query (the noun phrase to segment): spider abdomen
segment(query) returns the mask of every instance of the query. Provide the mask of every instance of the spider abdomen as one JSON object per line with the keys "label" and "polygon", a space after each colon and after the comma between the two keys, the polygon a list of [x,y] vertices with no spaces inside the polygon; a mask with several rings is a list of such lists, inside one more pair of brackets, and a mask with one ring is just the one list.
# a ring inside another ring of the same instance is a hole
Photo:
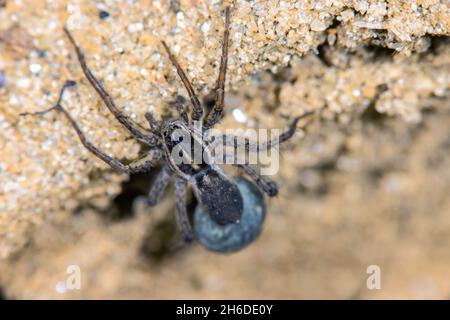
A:
{"label": "spider abdomen", "polygon": [[264,222],[266,213],[266,209],[263,196],[260,190],[251,182],[241,177],[234,178],[239,188],[244,200],[244,209],[239,223],[230,224],[223,226],[215,223],[205,211],[203,207],[199,206],[196,208],[194,216],[194,227],[196,238],[203,246],[209,250],[222,253],[239,251],[254,241],[259,235],[262,229]]}
{"label": "spider abdomen", "polygon": [[209,165],[197,173],[192,178],[192,184],[194,192],[200,204],[209,215],[213,221],[220,225],[225,225],[234,223],[238,223],[242,215],[243,209],[243,201],[241,193],[236,183],[224,174],[218,167]]}

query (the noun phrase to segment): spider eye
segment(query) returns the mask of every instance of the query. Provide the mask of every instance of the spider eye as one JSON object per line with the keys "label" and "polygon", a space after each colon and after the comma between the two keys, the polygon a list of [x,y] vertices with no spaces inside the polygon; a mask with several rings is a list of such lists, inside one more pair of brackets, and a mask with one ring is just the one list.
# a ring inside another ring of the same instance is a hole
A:
{"label": "spider eye", "polygon": [[172,136],[172,141],[177,143],[181,143],[183,140],[183,136]]}

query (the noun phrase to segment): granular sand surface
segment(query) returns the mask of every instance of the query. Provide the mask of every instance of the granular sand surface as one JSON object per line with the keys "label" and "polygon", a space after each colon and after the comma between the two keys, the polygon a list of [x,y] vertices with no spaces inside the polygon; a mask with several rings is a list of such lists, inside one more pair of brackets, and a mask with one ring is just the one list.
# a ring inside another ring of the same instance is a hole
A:
{"label": "granular sand surface", "polygon": [[[324,109],[319,116],[300,124],[304,127],[281,150],[280,171],[274,178],[282,188],[277,199],[266,199],[269,213],[261,238],[244,251],[230,255],[216,255],[196,245],[169,251],[164,240],[174,234],[174,197],[171,189],[156,208],[124,207],[117,203],[131,191],[127,176],[115,173],[84,149],[63,115],[54,112],[41,117],[19,117],[19,113],[46,109],[54,104],[63,81],[73,79],[79,84],[65,94],[63,103],[91,140],[103,151],[127,162],[136,158],[142,148],[113,118],[83,76],[72,47],[61,30],[66,23],[86,55],[88,64],[126,114],[145,126],[144,114],[151,111],[157,119],[171,113],[169,102],[185,92],[159,41],[165,40],[186,71],[200,97],[208,94],[215,86],[221,48],[224,3],[201,1],[55,1],[9,0],[0,10],[0,286],[7,298],[446,298],[450,295],[449,268],[449,148],[450,8],[444,1],[230,1],[232,7],[225,119],[219,124],[223,128],[284,128],[292,117],[311,110]],[[79,265],[82,273],[82,290],[69,290],[63,286],[68,265]],[[382,271],[382,290],[366,289],[367,266],[378,265]],[[151,185],[153,172],[144,181]]]}

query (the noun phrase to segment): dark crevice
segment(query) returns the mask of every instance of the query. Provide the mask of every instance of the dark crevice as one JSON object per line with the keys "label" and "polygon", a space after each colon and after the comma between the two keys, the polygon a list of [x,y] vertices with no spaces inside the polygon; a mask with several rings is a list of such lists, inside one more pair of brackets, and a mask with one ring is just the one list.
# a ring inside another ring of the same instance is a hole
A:
{"label": "dark crevice", "polygon": [[111,215],[109,218],[113,220],[122,220],[134,217],[133,207],[134,201],[139,197],[147,195],[151,185],[151,181],[153,181],[155,176],[156,176],[157,170],[152,170],[152,173],[143,173],[131,175],[128,181],[123,182],[121,187],[122,191],[113,199],[111,209]]}
{"label": "dark crevice", "polygon": [[[329,51],[337,49],[333,46],[330,46],[328,42],[326,41],[325,41],[317,47],[317,56],[322,62],[326,67],[332,67],[333,65],[332,61],[331,60],[328,55],[329,55]],[[337,29],[341,24],[341,21],[337,20],[337,15],[328,29],[328,31]]]}
{"label": "dark crevice", "polygon": [[371,102],[369,106],[365,109],[361,117],[362,120],[368,122],[380,123],[387,119],[387,116],[377,111],[375,106],[375,102]]}
{"label": "dark crevice", "polygon": [[[94,201],[81,204],[81,205],[74,210],[74,214],[78,215],[87,209],[91,209],[110,222],[118,222],[134,217],[133,206],[136,199],[143,196],[147,196],[150,189],[151,185],[160,169],[156,167],[149,172],[130,175],[129,179],[123,182],[121,186],[121,191],[111,202],[107,208],[100,208],[95,205]],[[102,170],[94,170],[89,174],[89,178],[92,180],[100,179],[104,171]]]}
{"label": "dark crevice", "polygon": [[422,57],[431,54],[435,55],[439,54],[440,50],[445,47],[449,45],[450,45],[450,37],[448,36],[430,36],[429,39],[430,41],[430,45],[427,51],[421,53]]}
{"label": "dark crevice", "polygon": [[379,61],[382,60],[392,60],[393,56],[398,52],[394,49],[393,49],[380,45],[379,45],[372,44],[365,47],[366,51],[370,52],[373,60]]}
{"label": "dark crevice", "polygon": [[328,58],[326,50],[330,47],[326,42],[317,47],[317,56],[323,64],[327,67],[332,67],[333,65],[333,64],[329,58]]}
{"label": "dark crevice", "polygon": [[[121,186],[121,192],[113,200],[111,204],[111,210],[116,213],[112,216],[113,220],[119,220],[131,218],[134,216],[133,207],[135,200],[140,197],[147,197],[153,182],[156,178],[159,173],[161,168],[160,166],[156,166],[148,172],[139,173],[130,175],[128,180],[124,181]],[[143,152],[145,153],[145,149]]]}
{"label": "dark crevice", "polygon": [[[332,29],[336,29],[341,25],[341,21],[338,18],[338,16],[335,16],[332,23],[328,28],[328,30]],[[344,11],[348,9],[350,9],[352,8],[344,7],[343,10]]]}
{"label": "dark crevice", "polygon": [[[184,243],[181,235],[181,231],[177,224],[176,217],[176,204],[174,204],[172,209],[164,216],[163,220],[160,221],[147,232],[145,237],[142,242],[140,249],[140,253],[147,262],[158,265],[180,253],[191,246],[190,244]],[[198,203],[192,193],[188,193],[186,206],[190,222],[192,223],[194,211]]]}
{"label": "dark crevice", "polygon": [[369,105],[363,112],[361,116],[362,121],[365,122],[369,122],[381,124],[382,122],[388,118],[386,114],[381,113],[376,110],[376,104],[380,97],[384,92],[388,90],[388,86],[386,84],[382,84],[377,86],[377,91],[374,98],[372,100]]}
{"label": "dark crevice", "polygon": [[366,46],[362,47],[368,52],[369,52],[371,57],[373,61],[391,61],[393,56],[398,52],[394,49],[387,47],[386,44],[390,42],[388,39],[388,32],[385,30],[374,30],[375,37],[369,40]]}

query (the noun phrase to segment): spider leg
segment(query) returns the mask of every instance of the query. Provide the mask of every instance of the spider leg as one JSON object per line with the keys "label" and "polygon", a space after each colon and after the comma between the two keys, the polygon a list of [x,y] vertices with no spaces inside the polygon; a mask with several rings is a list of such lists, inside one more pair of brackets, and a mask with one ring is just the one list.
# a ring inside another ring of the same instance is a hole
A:
{"label": "spider leg", "polygon": [[[300,116],[295,117],[289,126],[288,129],[283,132],[277,137],[273,139],[266,142],[260,143],[253,141],[246,137],[243,139],[237,139],[237,137],[232,135],[227,135],[225,134],[219,139],[216,140],[225,142],[225,145],[233,146],[236,148],[244,148],[248,152],[258,152],[267,150],[276,146],[290,139],[294,134],[297,128],[298,121],[311,115],[317,111],[312,111],[304,114]],[[209,148],[214,148],[215,146],[214,141]]]}
{"label": "spider leg", "polygon": [[243,169],[246,173],[268,196],[273,197],[277,195],[278,193],[278,188],[277,184],[273,181],[269,179],[258,174],[255,169],[251,166],[247,164],[241,164],[237,165],[234,165]]}
{"label": "spider leg", "polygon": [[185,98],[179,95],[178,95],[174,104],[180,117],[186,125],[189,125],[189,118],[187,113],[185,109],[185,105],[186,101]]}
{"label": "spider leg", "polygon": [[142,133],[141,129],[148,130],[143,128],[139,125],[134,122],[117,108],[112,98],[103,86],[93,74],[87,65],[85,57],[80,48],[75,41],[73,37],[66,27],[64,27],[64,31],[72,45],[74,46],[78,60],[84,74],[90,83],[97,92],[107,107],[115,117],[135,138],[144,143],[148,145],[152,146],[156,144],[158,139],[153,133],[149,134]]}
{"label": "spider leg", "polygon": [[152,148],[143,156],[133,161],[128,165],[136,170],[132,173],[140,173],[147,172],[155,166],[157,162],[163,158],[163,153],[161,149],[157,148]]}
{"label": "spider leg", "polygon": [[177,207],[178,219],[183,233],[183,237],[186,242],[192,242],[194,238],[192,228],[191,228],[187,214],[185,197],[186,191],[186,186],[187,182],[184,180],[179,178],[175,181],[175,185],[174,185],[177,198]]}
{"label": "spider leg", "polygon": [[158,126],[158,121],[156,120],[151,112],[146,112],[145,115],[145,117],[148,122],[150,127],[153,132],[157,132],[158,130],[159,124]]}
{"label": "spider leg", "polygon": [[219,75],[217,80],[215,100],[215,104],[213,108],[206,118],[204,122],[204,127],[207,129],[213,126],[222,118],[223,114],[225,91],[225,84],[227,67],[228,55],[228,50],[230,18],[230,9],[228,6],[225,11],[225,29],[223,37],[222,52],[220,68]]}
{"label": "spider leg", "polygon": [[95,146],[87,139],[75,120],[71,116],[67,110],[62,107],[61,102],[64,92],[67,88],[75,85],[75,81],[66,81],[61,90],[56,105],[46,110],[38,112],[32,113],[22,113],[21,116],[28,115],[43,115],[53,110],[61,111],[69,121],[79,137],[83,145],[93,154],[102,160],[115,170],[126,173],[131,174],[148,170],[155,165],[157,159],[147,159],[145,162],[133,165],[134,164],[127,165],[112,157],[103,152]]}
{"label": "spider leg", "polygon": [[162,45],[163,45],[168,55],[171,62],[175,67],[179,76],[185,87],[187,91],[193,107],[192,116],[192,120],[197,121],[202,117],[203,113],[203,109],[197,96],[191,84],[184,71],[175,58],[172,54],[170,50],[165,41],[162,41]]}
{"label": "spider leg", "polygon": [[148,197],[147,202],[150,206],[152,206],[156,205],[159,201],[167,186],[169,182],[171,177],[170,173],[170,169],[168,165],[164,165],[158,175],[150,190]]}

